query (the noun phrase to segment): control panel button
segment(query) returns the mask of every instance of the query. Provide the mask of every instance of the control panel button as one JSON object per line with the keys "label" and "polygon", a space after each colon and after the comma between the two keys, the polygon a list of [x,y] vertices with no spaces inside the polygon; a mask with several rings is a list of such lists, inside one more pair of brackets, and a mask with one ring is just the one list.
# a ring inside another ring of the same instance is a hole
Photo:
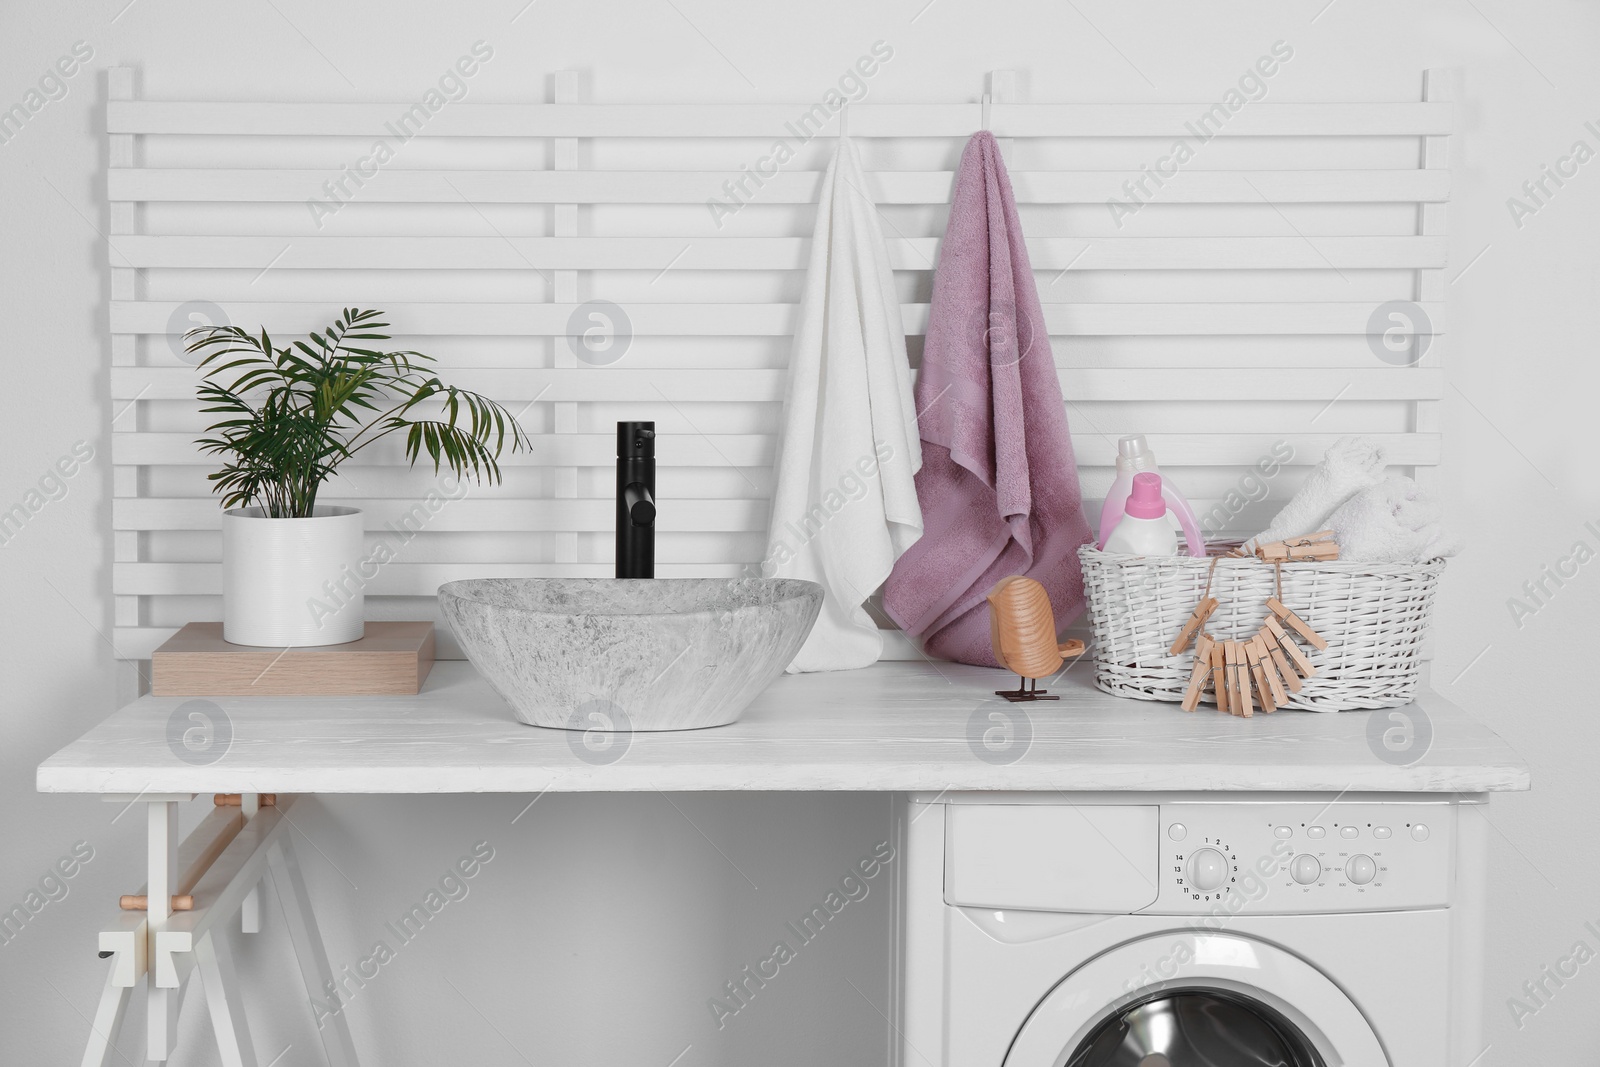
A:
{"label": "control panel button", "polygon": [[1317,857],[1307,854],[1301,854],[1294,857],[1291,863],[1291,874],[1295,882],[1305,886],[1314,883],[1320,878],[1322,872],[1322,866],[1320,861]]}
{"label": "control panel button", "polygon": [[1315,825],[1307,828],[1306,833],[1307,837],[1313,839],[1321,839],[1325,837],[1326,831],[1324,827]]}
{"label": "control panel button", "polygon": [[1228,880],[1228,864],[1225,856],[1216,849],[1203,848],[1196,851],[1191,855],[1188,867],[1189,883],[1192,889],[1202,892],[1210,892],[1219,888]]}
{"label": "control panel button", "polygon": [[1293,830],[1290,826],[1284,825],[1279,825],[1274,828],[1274,837],[1281,839],[1287,839],[1293,837]]}
{"label": "control panel button", "polygon": [[1386,840],[1390,838],[1392,834],[1391,828],[1387,826],[1378,826],[1373,829],[1373,837],[1380,840]]}
{"label": "control panel button", "polygon": [[1358,885],[1365,885],[1372,881],[1376,873],[1376,866],[1374,860],[1366,855],[1358,855],[1350,858],[1346,865],[1346,876],[1351,883]]}
{"label": "control panel button", "polygon": [[1411,827],[1411,835],[1413,839],[1420,842],[1428,839],[1430,835],[1430,831],[1427,825],[1418,822]]}
{"label": "control panel button", "polygon": [[1175,822],[1169,826],[1168,831],[1169,838],[1174,841],[1181,841],[1185,839],[1187,835],[1187,828],[1182,822]]}
{"label": "control panel button", "polygon": [[1359,828],[1352,825],[1345,825],[1340,828],[1340,837],[1347,839],[1353,839],[1359,836]]}

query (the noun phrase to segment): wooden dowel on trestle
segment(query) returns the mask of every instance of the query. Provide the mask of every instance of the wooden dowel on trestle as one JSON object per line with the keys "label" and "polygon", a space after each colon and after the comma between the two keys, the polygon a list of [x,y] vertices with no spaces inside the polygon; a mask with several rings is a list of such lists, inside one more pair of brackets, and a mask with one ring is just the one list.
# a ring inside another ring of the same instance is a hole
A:
{"label": "wooden dowel on trestle", "polygon": [[[148,897],[144,895],[122,895],[119,899],[119,906],[122,910],[133,911],[141,911],[148,910]],[[191,894],[174,895],[171,899],[171,910],[175,912],[182,911],[191,911],[194,907],[194,899]]]}
{"label": "wooden dowel on trestle", "polygon": [[[215,794],[213,799],[215,807],[240,807],[242,803],[242,794]],[[259,794],[259,804],[263,807],[272,807],[276,805],[276,794],[268,793]]]}

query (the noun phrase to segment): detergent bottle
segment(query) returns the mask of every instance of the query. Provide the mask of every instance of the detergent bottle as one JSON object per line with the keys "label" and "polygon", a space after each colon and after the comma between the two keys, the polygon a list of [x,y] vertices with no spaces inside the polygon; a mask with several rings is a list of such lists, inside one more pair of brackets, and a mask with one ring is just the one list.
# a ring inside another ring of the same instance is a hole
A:
{"label": "detergent bottle", "polygon": [[[1119,438],[1115,480],[1104,501],[1099,526],[1099,545],[1105,551],[1112,532],[1124,517],[1126,505],[1132,491],[1134,477],[1141,473],[1161,474],[1155,458],[1144,435],[1132,435]],[[1160,479],[1160,492],[1166,506],[1165,521],[1174,529],[1182,529],[1189,556],[1201,557],[1205,556],[1205,547],[1195,514],[1186,499],[1165,477]]]}
{"label": "detergent bottle", "polygon": [[1124,513],[1107,539],[1103,550],[1108,552],[1149,556],[1170,556],[1178,554],[1177,540],[1173,529],[1166,520],[1169,509],[1162,495],[1162,480],[1159,474],[1140,472],[1133,477],[1131,490],[1124,506]]}

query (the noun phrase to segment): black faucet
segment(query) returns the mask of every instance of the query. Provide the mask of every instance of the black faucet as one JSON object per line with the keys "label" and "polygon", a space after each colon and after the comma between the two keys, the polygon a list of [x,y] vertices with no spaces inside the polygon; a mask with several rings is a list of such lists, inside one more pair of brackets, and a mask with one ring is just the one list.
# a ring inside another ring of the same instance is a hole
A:
{"label": "black faucet", "polygon": [[655,468],[654,423],[646,421],[623,422],[617,423],[617,460],[615,546],[615,578],[654,578]]}

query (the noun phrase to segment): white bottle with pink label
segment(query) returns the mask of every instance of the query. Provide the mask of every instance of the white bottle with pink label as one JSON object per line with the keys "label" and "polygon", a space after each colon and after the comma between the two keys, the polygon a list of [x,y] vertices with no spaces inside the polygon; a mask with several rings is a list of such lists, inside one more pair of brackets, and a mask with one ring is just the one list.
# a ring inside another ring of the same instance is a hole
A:
{"label": "white bottle with pink label", "polygon": [[1130,492],[1123,506],[1124,514],[1105,542],[1104,548],[1106,552],[1151,556],[1170,556],[1178,554],[1178,542],[1174,531],[1167,520],[1168,505],[1162,494],[1162,481],[1159,475],[1145,472],[1133,476]]}

